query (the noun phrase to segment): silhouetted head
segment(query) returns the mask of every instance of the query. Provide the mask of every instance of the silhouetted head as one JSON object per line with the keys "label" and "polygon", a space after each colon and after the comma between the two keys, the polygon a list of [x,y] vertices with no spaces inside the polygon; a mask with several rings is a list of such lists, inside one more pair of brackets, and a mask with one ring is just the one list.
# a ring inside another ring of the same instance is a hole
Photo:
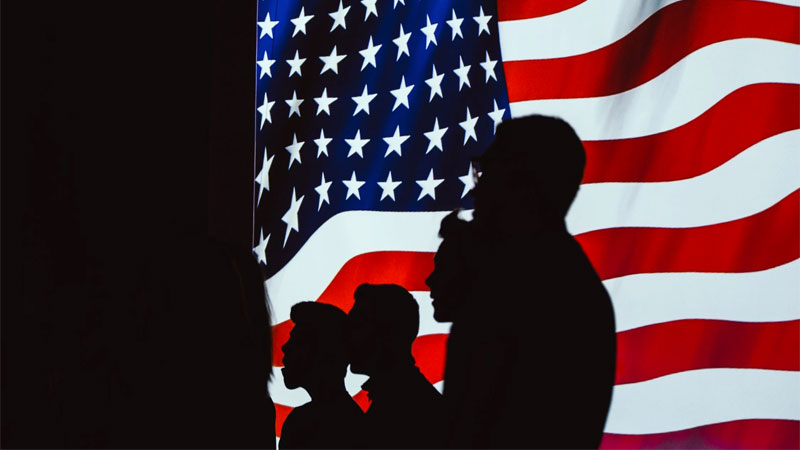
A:
{"label": "silhouetted head", "polygon": [[506,228],[517,226],[523,229],[529,228],[531,223],[562,222],[579,188],[585,164],[585,152],[580,140],[570,125],[558,118],[534,115],[502,122],[498,127],[494,142],[479,159],[481,176],[473,193],[475,197],[475,220],[483,227],[489,221]]}
{"label": "silhouetted head", "polygon": [[426,280],[426,283],[430,288],[435,321],[444,322],[449,322],[453,321],[456,309],[465,301],[470,292],[470,282],[474,272],[471,262],[472,256],[470,246],[472,235],[471,223],[460,219],[458,215],[459,211],[454,211],[445,217],[441,222],[439,235],[443,239],[434,258],[434,270]]}
{"label": "silhouetted head", "polygon": [[341,309],[329,304],[313,302],[301,302],[291,308],[290,318],[294,323],[289,339],[282,347],[284,367],[282,371],[285,386],[290,389],[312,385],[322,378],[335,378],[339,380],[344,378],[348,362],[346,348],[346,315]]}
{"label": "silhouetted head", "polygon": [[392,284],[377,285],[361,284],[354,293],[355,302],[348,315],[348,324],[351,370],[355,373],[371,375],[403,364],[412,363],[411,346],[418,333],[419,323],[419,307],[413,296],[403,287]]}

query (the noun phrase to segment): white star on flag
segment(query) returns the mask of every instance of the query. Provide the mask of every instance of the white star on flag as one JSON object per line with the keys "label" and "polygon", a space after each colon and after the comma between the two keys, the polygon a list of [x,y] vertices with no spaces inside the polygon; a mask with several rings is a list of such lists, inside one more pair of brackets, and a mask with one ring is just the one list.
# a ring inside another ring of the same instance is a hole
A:
{"label": "white star on flag", "polygon": [[259,235],[259,243],[251,250],[256,254],[258,263],[262,263],[265,265],[267,264],[266,253],[266,248],[268,244],[270,237],[270,233],[265,238],[263,234],[263,228],[261,228]]}
{"label": "white star on flag", "polygon": [[436,40],[435,31],[438,25],[437,23],[431,23],[428,15],[426,15],[426,19],[427,25],[420,29],[424,34],[426,38],[425,48],[427,49],[430,43],[434,43],[434,46],[438,45]]}
{"label": "white star on flag", "polygon": [[345,17],[350,10],[350,6],[343,8],[342,0],[340,0],[339,6],[338,10],[329,14],[330,17],[334,19],[334,22],[330,30],[331,32],[335,29],[340,26],[344,29],[346,29],[346,24]]}
{"label": "white star on flag", "polygon": [[392,178],[391,170],[387,177],[386,181],[380,182],[376,182],[382,190],[380,201],[381,199],[381,202],[384,198],[389,197],[394,201],[397,199],[395,199],[394,190],[402,183],[399,181],[394,181]]}
{"label": "white star on flag", "polygon": [[459,56],[459,67],[452,71],[458,76],[459,80],[459,93],[465,83],[467,87],[471,87],[470,82],[468,77],[468,73],[472,65],[464,65],[463,61],[461,56]]}
{"label": "white star on flag", "polygon": [[299,15],[295,18],[290,20],[295,27],[292,36],[293,38],[298,32],[302,32],[305,36],[306,32],[306,25],[315,15],[310,15],[306,16],[304,12],[304,7],[302,7]]}
{"label": "white star on flag", "polygon": [[317,159],[324,153],[327,157],[328,155],[327,145],[333,140],[330,138],[325,137],[323,128],[320,131],[320,138],[313,140],[318,147]]}
{"label": "white star on flag", "polygon": [[467,108],[466,119],[458,124],[464,129],[464,144],[466,144],[469,138],[474,139],[477,143],[477,137],[475,127],[479,116],[471,117],[470,112],[468,106]]}
{"label": "white star on flag", "polygon": [[392,40],[394,44],[398,47],[396,60],[399,61],[399,59],[402,54],[405,54],[410,57],[410,54],[408,46],[408,41],[412,32],[404,33],[402,24],[400,24],[400,31],[398,37]]}
{"label": "white star on flag", "polygon": [[467,174],[463,176],[457,178],[464,184],[464,188],[461,196],[462,200],[475,186],[475,182],[472,163],[470,163]]}
{"label": "white star on flag", "polygon": [[373,39],[374,38],[370,37],[369,42],[367,48],[359,51],[364,59],[361,68],[362,72],[366,67],[367,65],[371,65],[377,69],[376,56],[377,52],[381,49],[382,44],[378,44],[377,46],[373,45]]}
{"label": "white star on flag", "polygon": [[361,139],[360,130],[357,130],[357,132],[353,139],[345,139],[346,143],[350,146],[350,149],[347,156],[348,158],[353,155],[356,154],[363,158],[363,148],[365,144],[369,142],[370,139]]}
{"label": "white star on flag", "polygon": [[430,152],[434,148],[439,148],[440,151],[443,151],[442,138],[449,127],[439,128],[438,119],[436,117],[434,126],[432,130],[424,133],[425,137],[429,139],[429,144],[427,149],[426,154]]}
{"label": "white star on flag", "polygon": [[491,78],[497,81],[497,78],[495,72],[495,67],[498,61],[494,60],[491,60],[489,56],[488,51],[486,51],[486,58],[485,62],[480,63],[481,67],[485,70],[485,81],[487,84],[490,78]]}
{"label": "white star on flag", "polygon": [[302,164],[301,160],[300,151],[305,141],[297,141],[296,133],[293,133],[293,141],[291,145],[284,147],[290,154],[289,166],[287,170],[291,168],[292,164],[295,160],[300,164]]}
{"label": "white star on flag", "polygon": [[263,191],[269,191],[269,171],[271,167],[274,157],[273,155],[267,159],[267,150],[265,147],[264,152],[264,156],[262,162],[262,167],[255,179],[255,182],[259,184],[259,190],[257,202],[257,207],[260,203],[260,200],[262,196]]}
{"label": "white star on flag", "polygon": [[388,145],[385,155],[386,158],[390,153],[395,152],[400,156],[402,156],[401,151],[401,145],[410,137],[407,135],[400,135],[399,126],[398,124],[394,133],[392,137],[384,137],[383,139]]}
{"label": "white star on flag", "polygon": [[457,35],[463,39],[463,35],[461,29],[461,25],[464,19],[462,18],[458,18],[456,14],[454,9],[452,9],[452,18],[445,22],[451,27],[452,35],[452,41],[454,41]]}
{"label": "white star on flag", "polygon": [[301,196],[298,200],[294,187],[292,193],[291,205],[285,214],[283,215],[282,220],[286,225],[285,238],[284,236],[283,247],[285,247],[287,241],[290,233],[293,230],[299,232],[299,224],[298,215],[304,196]]}
{"label": "white star on flag", "polygon": [[491,34],[489,29],[488,24],[492,16],[491,15],[485,16],[482,6],[480,8],[480,12],[479,16],[472,17],[478,24],[479,28],[478,33],[478,37],[484,31],[489,35]]}
{"label": "white star on flag", "polygon": [[323,61],[324,65],[319,74],[324,74],[327,70],[331,70],[338,75],[338,65],[347,55],[337,55],[337,46],[334,46],[333,50],[329,56],[321,56],[319,59]]}
{"label": "white star on flag", "polygon": [[365,14],[364,21],[366,22],[370,14],[374,14],[376,18],[378,15],[376,8],[376,4],[377,0],[363,0],[360,2],[364,5],[365,9]]}
{"label": "white star on flag", "polygon": [[259,79],[261,79],[265,73],[271,78],[271,66],[277,61],[269,59],[267,51],[264,51],[263,59],[256,61],[261,70],[260,72]]}
{"label": "white star on flag", "polygon": [[270,112],[276,101],[269,102],[266,91],[264,94],[264,100],[261,106],[258,107],[257,110],[261,115],[260,129],[262,129],[265,121],[271,123],[271,114]]}
{"label": "white star on flag", "polygon": [[396,98],[392,111],[396,110],[400,105],[404,105],[407,108],[409,108],[409,104],[408,97],[414,85],[406,86],[404,76],[402,76],[400,86],[396,89],[390,91],[392,95]]}
{"label": "white star on flag", "polygon": [[332,185],[332,181],[325,181],[324,171],[321,177],[321,184],[313,189],[318,193],[319,197],[318,206],[318,211],[320,210],[323,203],[327,203],[330,204],[329,196],[328,195],[328,191],[331,185]]}
{"label": "white star on flag", "polygon": [[426,196],[430,196],[435,201],[435,190],[443,181],[443,179],[434,179],[433,169],[431,169],[428,176],[426,180],[417,180],[416,183],[422,188],[418,198],[418,201]]}
{"label": "white star on flag", "polygon": [[353,116],[355,116],[360,111],[364,111],[368,115],[370,114],[369,103],[375,98],[377,94],[369,94],[367,85],[365,85],[362,94],[359,96],[352,97],[352,100],[356,103],[356,107]]}
{"label": "white star on flag", "polygon": [[489,117],[493,120],[494,128],[495,133],[498,125],[502,122],[503,116],[505,112],[505,108],[499,109],[497,103],[496,98],[493,102],[494,106],[494,110],[488,113]]}
{"label": "white star on flag", "polygon": [[327,97],[327,88],[324,88],[322,95],[319,97],[313,98],[318,105],[316,115],[318,115],[323,111],[329,115],[331,114],[329,108],[332,103],[337,100],[337,97]]}
{"label": "white star on flag", "polygon": [[360,200],[360,195],[359,190],[366,182],[357,180],[356,175],[354,170],[350,180],[342,180],[343,184],[347,187],[346,200],[353,196]]}
{"label": "white star on flag", "polygon": [[289,77],[296,73],[298,75],[302,77],[301,66],[306,60],[306,58],[299,58],[299,51],[296,50],[295,54],[293,59],[289,59],[286,61],[290,66],[290,70]]}
{"label": "white star on flag", "polygon": [[265,20],[261,22],[257,22],[257,25],[261,28],[261,32],[259,38],[260,39],[267,35],[271,38],[273,38],[272,30],[280,21],[274,21],[270,20],[270,12],[267,12]]}
{"label": "white star on flag", "polygon": [[293,91],[292,99],[284,100],[290,108],[288,117],[290,117],[294,114],[297,114],[298,117],[302,117],[301,116],[299,108],[302,103],[303,103],[304,99],[298,99],[296,95],[296,91]]}
{"label": "white star on flag", "polygon": [[432,76],[424,81],[431,88],[430,93],[429,102],[431,102],[435,95],[439,95],[442,99],[443,97],[441,86],[442,80],[445,74],[437,74],[436,69],[434,64],[432,70]]}

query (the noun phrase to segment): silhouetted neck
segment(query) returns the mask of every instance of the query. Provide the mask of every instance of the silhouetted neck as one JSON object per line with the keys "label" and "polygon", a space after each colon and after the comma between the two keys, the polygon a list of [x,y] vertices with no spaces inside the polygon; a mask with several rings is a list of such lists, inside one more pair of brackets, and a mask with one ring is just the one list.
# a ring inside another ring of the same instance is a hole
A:
{"label": "silhouetted neck", "polygon": [[339,378],[340,379],[324,380],[320,380],[312,385],[304,386],[304,388],[309,394],[313,402],[320,403],[336,401],[344,397],[349,398],[350,397],[345,388],[343,379]]}
{"label": "silhouetted neck", "polygon": [[386,370],[380,371],[371,376],[361,387],[368,392],[370,398],[383,395],[384,393],[393,391],[396,386],[404,380],[412,379],[415,377],[422,376],[412,357],[410,363],[402,366],[398,366],[391,370]]}

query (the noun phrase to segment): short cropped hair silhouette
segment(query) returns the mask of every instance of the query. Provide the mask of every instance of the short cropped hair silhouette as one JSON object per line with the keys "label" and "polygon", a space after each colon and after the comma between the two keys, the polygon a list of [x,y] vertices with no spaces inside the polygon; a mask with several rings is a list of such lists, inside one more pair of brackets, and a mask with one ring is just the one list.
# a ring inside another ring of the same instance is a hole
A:
{"label": "short cropped hair silhouette", "polygon": [[366,413],[359,436],[361,440],[359,446],[365,448],[440,448],[444,446],[444,430],[441,423],[444,412],[441,395],[420,372],[412,355],[412,346],[419,329],[419,307],[413,296],[405,289],[396,285],[376,285],[364,284],[356,288],[354,305],[348,314],[348,326],[352,372],[370,375],[369,380],[362,386],[368,393],[371,403]]}
{"label": "short cropped hair silhouette", "polygon": [[616,358],[616,340],[613,307],[604,286],[579,244],[567,231],[564,218],[578,190],[586,161],[582,143],[569,125],[559,118],[532,116],[502,122],[498,127],[495,141],[479,160],[481,175],[474,190],[475,208],[471,229],[476,272],[462,271],[462,280],[472,291],[455,318],[448,343],[445,379],[445,398],[449,423],[449,446],[460,448],[598,448],[601,439],[614,382]]}
{"label": "short cropped hair silhouette", "polygon": [[352,448],[356,445],[355,436],[363,415],[361,410],[345,389],[344,382],[348,360],[346,348],[346,314],[340,309],[332,305],[313,302],[302,302],[291,307],[290,318],[295,323],[288,341],[282,346],[284,367],[282,371],[284,383],[288,389],[304,388],[311,397],[311,401],[292,410],[285,421],[281,433],[280,448]]}
{"label": "short cropped hair silhouette", "polygon": [[470,279],[474,269],[471,241],[473,237],[470,222],[459,219],[459,211],[453,211],[442,220],[439,233],[442,241],[434,258],[435,269],[426,280],[426,284],[429,286],[434,310],[434,319],[440,322],[453,322],[457,309],[471,296],[471,285],[464,279]]}
{"label": "short cropped hair silhouette", "polygon": [[495,141],[477,161],[481,176],[474,190],[476,223],[483,225],[495,225],[509,232],[519,227],[529,226],[532,219],[538,222],[562,222],[579,188],[585,165],[585,153],[582,143],[570,125],[558,118],[542,116],[530,116],[503,122],[498,126]]}

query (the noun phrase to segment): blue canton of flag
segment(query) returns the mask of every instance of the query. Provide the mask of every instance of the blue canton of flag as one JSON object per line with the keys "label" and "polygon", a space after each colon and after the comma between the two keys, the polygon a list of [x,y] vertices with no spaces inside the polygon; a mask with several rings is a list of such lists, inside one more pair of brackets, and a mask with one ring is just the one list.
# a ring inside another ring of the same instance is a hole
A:
{"label": "blue canton of flag", "polygon": [[472,160],[491,144],[497,124],[510,114],[498,38],[496,3],[492,2],[453,0],[362,0],[276,1],[262,0],[259,7],[257,66],[255,205],[255,252],[268,278],[282,268],[323,223],[338,213],[350,210],[395,211],[443,211],[471,207],[469,191],[473,186]]}

